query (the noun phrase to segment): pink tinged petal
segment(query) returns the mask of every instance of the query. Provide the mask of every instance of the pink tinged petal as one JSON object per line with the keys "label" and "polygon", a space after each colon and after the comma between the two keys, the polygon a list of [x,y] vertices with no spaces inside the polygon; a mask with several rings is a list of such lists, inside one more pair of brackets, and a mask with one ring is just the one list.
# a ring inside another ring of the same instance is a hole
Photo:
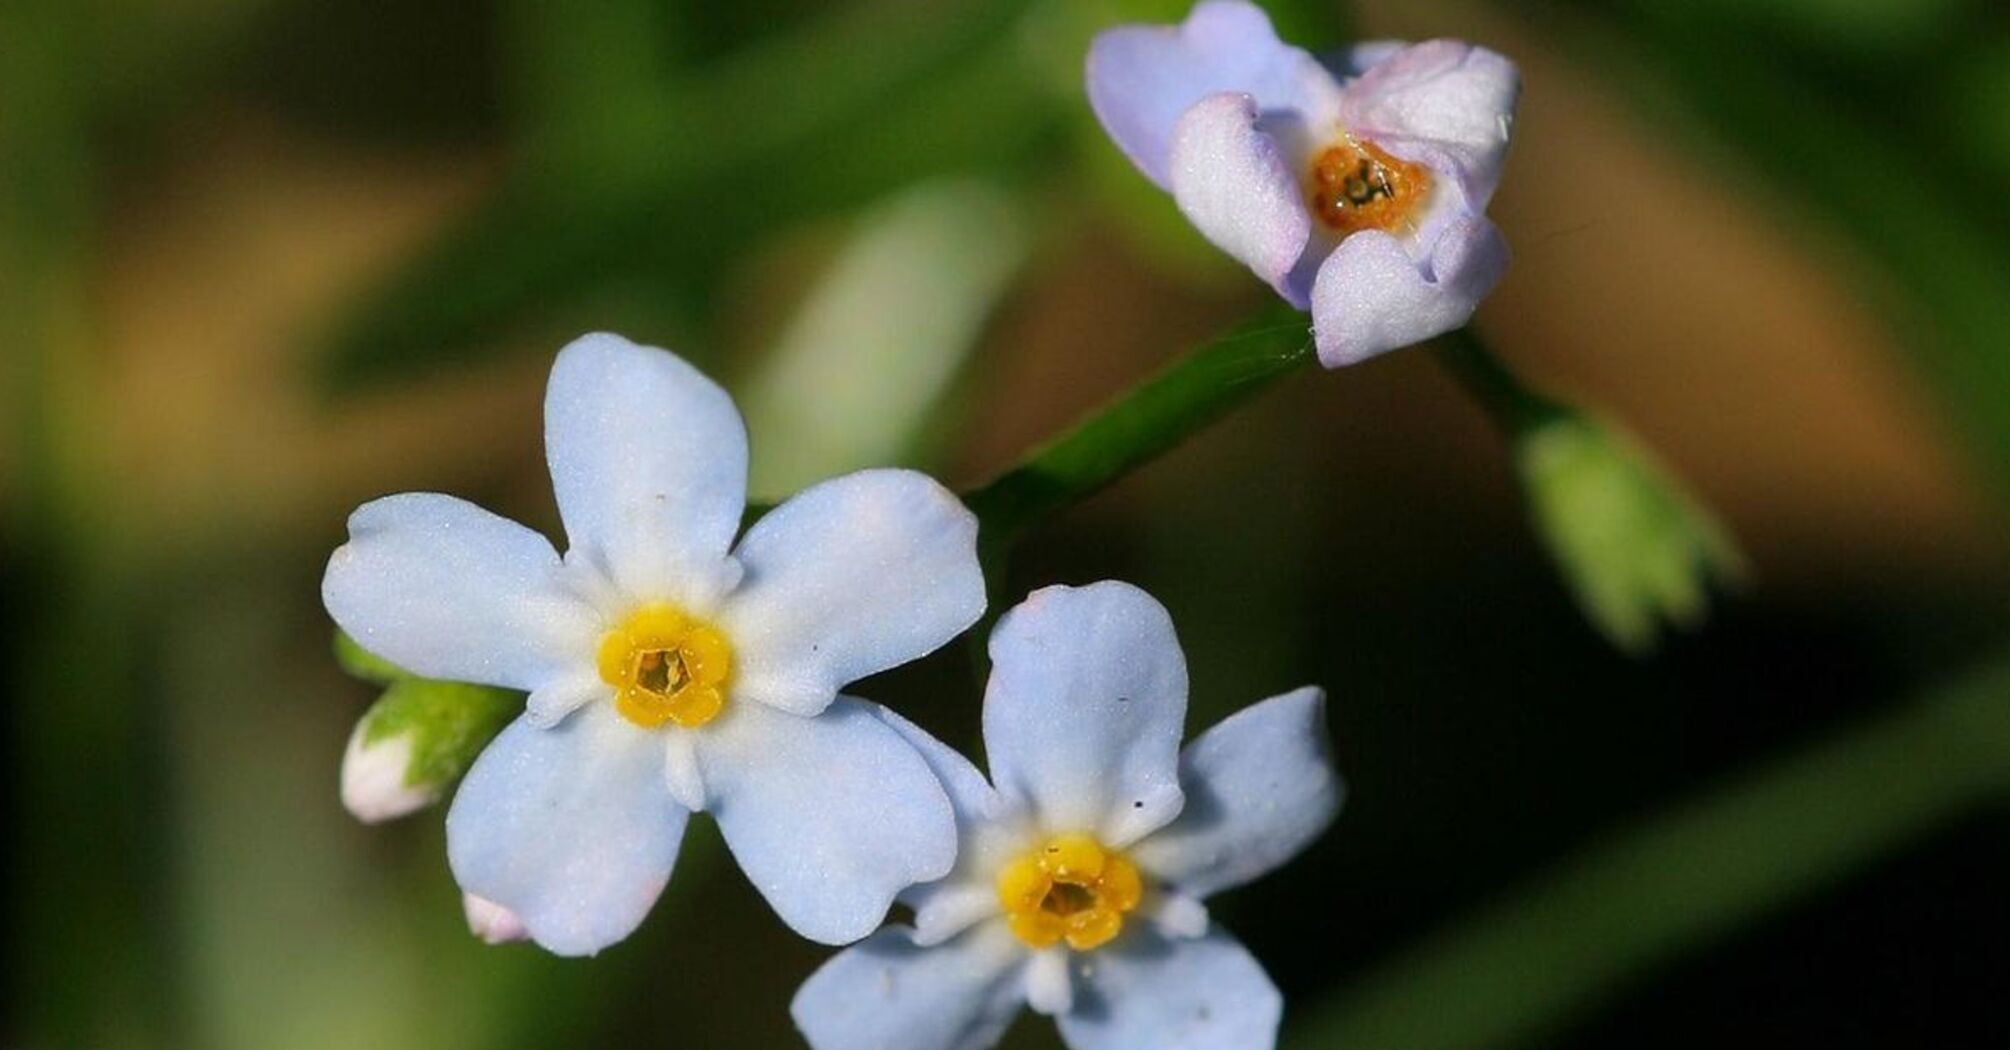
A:
{"label": "pink tinged petal", "polygon": [[512,912],[538,944],[559,955],[590,955],[628,936],[640,923],[664,887],[676,859],[688,812],[673,802],[664,786],[661,739],[626,722],[607,705],[590,705],[550,730],[519,717],[481,754],[463,782],[447,818],[448,854],[461,888]]}
{"label": "pink tinged petal", "polygon": [[1463,326],[1505,273],[1510,253],[1497,228],[1483,216],[1471,216],[1447,224],[1426,261],[1420,264],[1394,236],[1370,229],[1345,238],[1321,266],[1314,284],[1312,302],[1315,340],[1322,363],[1330,369],[1352,364],[1393,349],[1409,346]]}
{"label": "pink tinged petal", "polygon": [[1374,141],[1406,159],[1419,159],[1403,146],[1405,142],[1433,146],[1449,157],[1474,209],[1483,209],[1497,184],[1508,146],[1519,92],[1519,74],[1512,62],[1495,52],[1458,41],[1441,39],[1416,44],[1383,58],[1345,88],[1340,120],[1354,133]]}
{"label": "pink tinged petal", "polygon": [[350,540],[331,555],[322,584],[323,601],[334,620],[367,650],[418,675],[531,690],[591,658],[590,646],[596,622],[589,609],[570,597],[559,582],[559,557],[540,534],[464,501],[440,494],[412,493],[378,499],[359,508],[349,519]]}
{"label": "pink tinged petal", "polygon": [[1173,133],[1170,170],[1171,191],[1181,211],[1209,241],[1244,264],[1301,309],[1307,304],[1303,289],[1287,281],[1308,243],[1312,220],[1296,178],[1272,137],[1258,127],[1255,101],[1248,94],[1224,93],[1209,96],[1193,105],[1179,118]]}
{"label": "pink tinged petal", "polygon": [[471,933],[486,944],[499,945],[528,939],[529,934],[518,917],[507,908],[471,893],[463,893],[464,915]]}
{"label": "pink tinged petal", "polygon": [[1167,611],[1147,593],[1126,583],[1106,581],[1079,588],[1054,585],[1035,592],[1001,619],[989,642],[994,667],[986,692],[982,723],[995,784],[1009,797],[1028,803],[1042,827],[1052,832],[1089,832],[1110,846],[1123,847],[1171,820],[1181,808],[1177,755],[1187,700],[1186,664]]}
{"label": "pink tinged petal", "polygon": [[814,715],[851,681],[912,661],[943,645],[974,623],[984,608],[984,583],[976,552],[977,520],[953,494],[926,476],[909,470],[861,471],[812,486],[771,511],[751,528],[735,554],[748,575],[717,615],[734,648],[733,696],[803,715]]}
{"label": "pink tinged petal", "polygon": [[900,893],[900,900],[914,909],[917,943],[939,944],[983,919],[1001,914],[993,873],[1024,844],[1020,817],[967,758],[892,711],[879,706],[873,712],[913,746],[944,788],[955,815],[959,839],[955,867],[943,879],[910,887]]}
{"label": "pink tinged petal", "polygon": [[1169,940],[1144,927],[1098,952],[1081,965],[1073,1010],[1057,1019],[1066,1043],[1074,1050],[1263,1050],[1274,1046],[1282,1011],[1282,997],[1258,962],[1238,943],[1218,930],[1193,940]]}
{"label": "pink tinged petal", "polygon": [[572,548],[567,559],[586,561],[607,575],[632,599],[665,600],[702,607],[733,582],[734,571],[726,557],[744,508],[748,453],[744,423],[726,391],[668,350],[639,346],[617,335],[598,333],[580,337],[559,352],[548,385],[545,407],[546,447],[557,503]]}
{"label": "pink tinged petal", "polygon": [[803,984],[791,1003],[791,1015],[813,1050],[984,1050],[996,1044],[1023,1004],[1020,975],[1026,952],[1002,923],[990,923],[940,946],[919,947],[908,929],[888,927],[830,959]]}
{"label": "pink tinged petal", "polygon": [[1181,26],[1129,25],[1102,32],[1094,39],[1086,62],[1086,83],[1091,106],[1116,144],[1151,181],[1170,189],[1175,122],[1198,101],[1219,92],[1249,93],[1264,116],[1311,127],[1330,124],[1339,105],[1340,89],[1333,76],[1306,52],[1280,42],[1262,9],[1238,0],[1210,0],[1197,5]]}
{"label": "pink tinged petal", "polygon": [[841,698],[821,715],[808,719],[754,704],[731,705],[720,719],[698,734],[697,752],[711,811],[741,868],[786,924],[803,936],[827,944],[844,944],[864,936],[878,925],[898,892],[911,884],[940,878],[950,870],[957,852],[954,820],[948,799],[921,757],[863,701]]}
{"label": "pink tinged petal", "polygon": [[1181,755],[1181,781],[1188,800],[1178,819],[1134,846],[1130,855],[1145,871],[1197,899],[1249,882],[1287,862],[1326,829],[1340,808],[1344,789],[1334,769],[1327,740],[1323,691],[1308,687],[1252,705],[1217,725],[1190,744]]}

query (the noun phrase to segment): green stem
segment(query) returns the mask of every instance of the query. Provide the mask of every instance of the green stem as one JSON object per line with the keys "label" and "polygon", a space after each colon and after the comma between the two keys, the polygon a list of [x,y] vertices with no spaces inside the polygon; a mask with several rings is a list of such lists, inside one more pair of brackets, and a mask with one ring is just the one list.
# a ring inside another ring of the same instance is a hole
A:
{"label": "green stem", "polygon": [[1654,967],[1730,933],[2010,793],[2010,660],[2003,661],[1905,708],[1865,722],[1596,845],[1517,894],[1429,940],[1304,1020],[1292,1045],[1299,1048],[1473,1050],[1537,1042],[1579,1010],[1610,997]]}
{"label": "green stem", "polygon": [[1469,326],[1441,336],[1434,344],[1438,359],[1481,405],[1507,435],[1516,436],[1565,414],[1570,410],[1565,404],[1529,387],[1491,351],[1482,338]]}
{"label": "green stem", "polygon": [[1021,463],[965,496],[983,524],[986,545],[1001,550],[1043,517],[1091,495],[1170,449],[1316,358],[1305,316],[1281,304],[1264,310],[1231,333],[1187,353],[1162,372],[1129,391],[1064,434],[1035,450]]}

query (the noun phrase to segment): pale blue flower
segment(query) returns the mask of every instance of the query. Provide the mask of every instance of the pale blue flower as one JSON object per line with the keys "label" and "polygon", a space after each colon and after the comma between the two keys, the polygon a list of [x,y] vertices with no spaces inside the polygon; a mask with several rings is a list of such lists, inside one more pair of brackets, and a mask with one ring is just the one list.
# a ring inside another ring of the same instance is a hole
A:
{"label": "pale blue flower", "polygon": [[742,420],[725,392],[677,356],[603,333],[578,339],[557,355],[545,400],[547,454],[569,547],[562,558],[542,535],[453,497],[419,492],[367,503],[350,518],[350,540],[331,557],[322,590],[330,614],[365,648],[418,675],[525,690],[528,709],[496,738],[468,771],[447,818],[449,859],[459,884],[557,954],[590,954],[629,935],[669,878],[690,811],[712,812],[736,860],[786,923],[812,940],[842,944],[870,932],[901,887],[948,872],[956,850],[952,808],[923,758],[866,703],[837,695],[846,683],[925,655],[973,624],[985,604],[972,515],[943,487],[913,471],[868,470],[815,485],[768,513],[733,546],[744,509],[748,449]]}
{"label": "pale blue flower", "polygon": [[1326,747],[1323,693],[1308,687],[1252,705],[1180,748],[1188,689],[1184,658],[1165,609],[1146,593],[1125,583],[1039,590],[1003,618],[989,642],[994,666],[982,715],[990,781],[965,758],[892,714],[882,713],[927,755],[955,805],[961,838],[957,867],[945,878],[902,894],[915,910],[915,926],[891,926],[832,958],[802,986],[791,1010],[815,1050],[976,1050],[994,1044],[1023,1005],[1053,1015],[1074,1050],[1257,1050],[1274,1044],[1282,1007],[1280,994],[1255,959],[1209,919],[1202,900],[1279,867],[1318,835],[1336,814],[1343,792]]}
{"label": "pale blue flower", "polygon": [[1108,133],[1145,176],[1170,193],[1202,234],[1274,287],[1289,303],[1311,310],[1321,362],[1335,368],[1463,326],[1506,270],[1507,244],[1484,212],[1500,178],[1518,92],[1518,73],[1502,55],[1457,41],[1435,40],[1409,46],[1383,42],[1359,46],[1329,67],[1304,51],[1280,42],[1262,9],[1240,0],[1204,0],[1181,26],[1127,25],[1099,34],[1087,59],[1088,99]]}

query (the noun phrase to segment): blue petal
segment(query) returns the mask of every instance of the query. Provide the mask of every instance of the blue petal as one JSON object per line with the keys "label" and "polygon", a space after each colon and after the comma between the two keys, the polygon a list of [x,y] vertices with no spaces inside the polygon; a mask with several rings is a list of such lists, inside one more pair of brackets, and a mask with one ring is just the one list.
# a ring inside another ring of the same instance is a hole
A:
{"label": "blue petal", "polygon": [[849,682],[913,660],[945,644],[976,621],[985,605],[984,583],[976,551],[977,520],[953,494],[928,477],[910,470],[866,470],[813,485],[770,512],[752,527],[736,552],[747,577],[717,614],[736,650],[732,694],[802,715],[815,715]]}
{"label": "blue petal", "polygon": [[[1341,242],[1319,269],[1313,288],[1312,307],[1315,341],[1322,364],[1331,369],[1355,363],[1381,353],[1412,345],[1463,326],[1505,273],[1510,256],[1504,238],[1485,215],[1472,214],[1442,224],[1433,243],[1412,246],[1380,230],[1360,231]],[[1422,261],[1412,256],[1413,248],[1428,253]]]}
{"label": "blue petal", "polygon": [[1252,705],[1219,724],[1188,745],[1181,757],[1181,781],[1187,802],[1178,819],[1134,846],[1130,856],[1154,877],[1198,898],[1250,881],[1286,862],[1326,829],[1339,809],[1344,788],[1333,768],[1325,725],[1323,691],[1308,687]]}
{"label": "blue petal", "polygon": [[559,510],[572,548],[567,557],[594,563],[634,600],[664,600],[703,607],[733,580],[726,556],[744,509],[748,454],[744,423],[726,392],[675,354],[602,333],[580,337],[561,351],[554,364],[544,405],[547,454]]}
{"label": "blue petal", "polygon": [[939,946],[917,947],[911,930],[892,926],[831,958],[802,985],[791,1004],[792,1016],[814,1050],[980,1050],[995,1045],[1023,1003],[1020,975],[1027,954],[1002,923],[988,923]]}
{"label": "blue petal", "polygon": [[1238,0],[1212,0],[1197,5],[1182,26],[1132,25],[1105,31],[1094,40],[1087,60],[1086,79],[1091,106],[1114,141],[1150,180],[1170,189],[1170,149],[1175,123],[1190,106],[1209,95],[1227,91],[1250,94],[1267,122],[1317,128],[1330,124],[1337,110],[1340,88],[1330,73],[1306,52],[1280,42],[1262,9]]}
{"label": "blue petal", "polygon": [[542,535],[464,501],[440,494],[412,493],[378,499],[359,508],[349,519],[350,540],[331,555],[322,584],[323,600],[335,621],[368,651],[425,676],[532,690],[560,677],[581,661],[590,661],[595,620],[590,610],[570,597],[559,582],[559,558]]}
{"label": "blue petal", "polygon": [[955,868],[943,879],[910,887],[899,898],[914,909],[917,934],[923,943],[938,943],[982,919],[1000,914],[993,874],[1034,837],[1024,815],[994,789],[969,759],[892,711],[879,707],[875,713],[915,748],[944,787],[955,813],[959,838]]}
{"label": "blue petal", "polygon": [[1073,1050],[1263,1050],[1274,1046],[1282,1011],[1281,995],[1257,961],[1239,943],[1218,930],[1193,940],[1168,940],[1148,928],[1140,928],[1092,956],[1092,962],[1079,967],[1073,1009],[1058,1019],[1064,1039]]}
{"label": "blue petal", "polygon": [[662,737],[627,723],[605,703],[581,709],[554,728],[540,728],[524,716],[513,723],[482,753],[461,785],[447,819],[449,860],[461,888],[514,912],[538,943],[560,955],[589,955],[628,936],[643,919],[665,885],[677,855],[688,812],[671,801],[664,783]]}
{"label": "blue petal", "polygon": [[985,698],[984,734],[995,785],[1009,797],[1029,803],[1042,826],[1052,831],[1088,832],[1119,848],[1172,819],[1180,809],[1177,758],[1187,698],[1187,668],[1168,613],[1152,596],[1129,584],[1106,581],[1079,588],[1056,586],[1037,591],[1002,618],[989,643],[994,667]]}
{"label": "blue petal", "polygon": [[862,701],[842,697],[820,715],[805,718],[751,703],[731,704],[721,719],[697,733],[697,755],[709,807],[740,866],[786,924],[805,937],[827,944],[844,944],[864,936],[879,924],[898,891],[912,884],[940,878],[950,870],[956,854],[955,826],[949,800],[921,756]]}

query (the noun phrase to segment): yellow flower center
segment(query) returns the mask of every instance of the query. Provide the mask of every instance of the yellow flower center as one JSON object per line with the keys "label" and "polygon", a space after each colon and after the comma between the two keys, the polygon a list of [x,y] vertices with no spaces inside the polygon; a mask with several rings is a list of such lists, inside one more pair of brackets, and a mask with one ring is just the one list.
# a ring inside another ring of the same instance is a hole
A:
{"label": "yellow flower center", "polygon": [[1059,836],[1005,866],[997,878],[997,891],[1011,931],[1022,941],[1035,949],[1045,949],[1064,940],[1073,950],[1088,951],[1107,943],[1120,933],[1125,915],[1137,907],[1144,891],[1138,870],[1126,857],[1104,848],[1092,837],[1077,834]]}
{"label": "yellow flower center", "polygon": [[672,721],[685,728],[701,727],[719,714],[725,702],[724,688],[731,670],[731,648],[717,628],[666,604],[641,607],[603,637],[596,662],[601,679],[616,689],[616,710],[634,724],[652,729]]}
{"label": "yellow flower center", "polygon": [[1432,173],[1424,166],[1399,159],[1373,144],[1345,136],[1315,155],[1306,187],[1314,217],[1342,237],[1368,228],[1400,233],[1414,229],[1416,220],[1433,187]]}

